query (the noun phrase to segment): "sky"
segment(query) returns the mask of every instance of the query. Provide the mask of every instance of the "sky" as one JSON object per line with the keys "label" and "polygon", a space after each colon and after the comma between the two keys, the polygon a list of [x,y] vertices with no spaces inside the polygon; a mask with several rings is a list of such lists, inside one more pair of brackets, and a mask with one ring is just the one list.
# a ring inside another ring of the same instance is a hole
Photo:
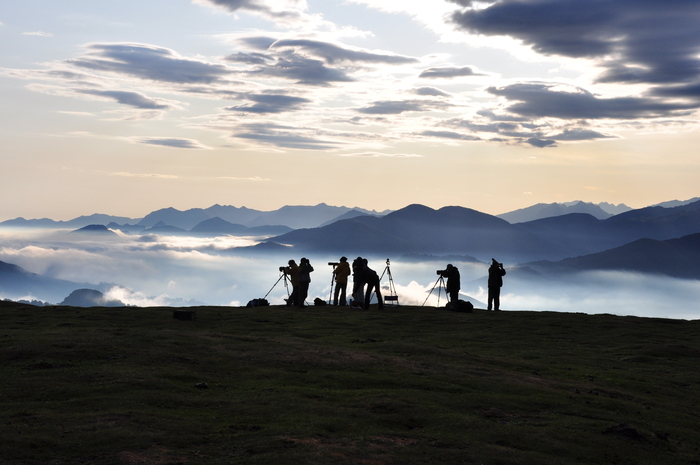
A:
{"label": "sky", "polygon": [[159,208],[205,208],[217,203],[272,211],[285,205],[331,204],[384,211],[418,203],[435,208],[455,204],[496,215],[534,204],[573,201],[624,203],[635,209],[667,200],[696,198],[700,171],[698,117],[700,105],[700,10],[696,0],[211,0],[70,0],[26,0],[0,3],[0,161],[0,221],[17,217],[65,220],[98,212],[137,218]]}

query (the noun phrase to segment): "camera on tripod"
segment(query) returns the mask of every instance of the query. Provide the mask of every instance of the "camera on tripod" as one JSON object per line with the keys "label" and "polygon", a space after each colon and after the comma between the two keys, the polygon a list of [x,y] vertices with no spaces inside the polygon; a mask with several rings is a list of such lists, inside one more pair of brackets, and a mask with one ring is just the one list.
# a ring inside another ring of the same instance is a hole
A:
{"label": "camera on tripod", "polygon": [[281,266],[280,268],[279,266],[279,271],[282,272],[284,272],[286,268],[285,266]]}
{"label": "camera on tripod", "polygon": [[448,273],[447,270],[438,270],[437,269],[436,274],[443,277],[446,277]]}
{"label": "camera on tripod", "polygon": [[329,266],[333,266],[334,268],[338,266],[339,264],[339,262],[328,262],[328,263]]}

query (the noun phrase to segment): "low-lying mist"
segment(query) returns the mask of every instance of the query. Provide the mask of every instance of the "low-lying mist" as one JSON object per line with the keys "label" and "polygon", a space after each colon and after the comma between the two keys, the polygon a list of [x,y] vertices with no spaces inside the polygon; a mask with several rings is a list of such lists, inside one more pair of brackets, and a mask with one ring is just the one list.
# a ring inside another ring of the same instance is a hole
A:
{"label": "low-lying mist", "polygon": [[[256,244],[257,238],[231,236],[206,238],[151,235],[145,236],[114,235],[102,237],[76,235],[65,231],[28,231],[0,230],[0,261],[15,264],[31,272],[59,279],[102,286],[108,299],[117,299],[129,305],[146,306],[222,305],[240,306],[255,298],[266,297],[271,304],[282,304],[287,296],[287,290],[278,270],[293,258],[298,262],[302,255],[291,249],[285,254],[253,256],[236,248]],[[548,277],[519,272],[515,265],[506,263],[507,273],[501,293],[501,309],[506,310],[522,310],[597,313],[651,317],[694,319],[699,318],[700,281],[626,272],[600,271]],[[380,274],[386,271],[388,257],[400,305],[443,306],[447,301],[444,290],[440,289],[436,270],[445,268],[448,262],[444,259],[416,262],[414,258],[369,256],[369,266]],[[485,308],[487,263],[451,261],[461,272],[462,298],[473,301],[477,307]],[[312,304],[315,297],[328,301],[330,296],[332,268],[327,262],[337,262],[340,256],[313,253],[307,256],[314,267],[307,303]],[[39,300],[58,303],[68,295],[12,295],[6,292],[0,298]],[[386,272],[381,282],[387,294],[388,279]]]}

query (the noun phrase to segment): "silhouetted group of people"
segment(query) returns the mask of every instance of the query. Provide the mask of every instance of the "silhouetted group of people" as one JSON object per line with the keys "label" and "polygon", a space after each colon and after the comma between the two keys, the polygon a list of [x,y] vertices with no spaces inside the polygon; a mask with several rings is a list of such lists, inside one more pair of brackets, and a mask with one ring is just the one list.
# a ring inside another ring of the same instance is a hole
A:
{"label": "silhouetted group of people", "polygon": [[287,306],[294,306],[305,307],[305,301],[308,295],[308,291],[311,280],[310,273],[314,271],[314,269],[307,258],[301,258],[299,266],[293,259],[289,260],[288,265],[280,270],[288,276],[292,286],[292,292],[287,300]]}
{"label": "silhouetted group of people", "polygon": [[[348,306],[347,293],[348,278],[352,273],[353,279],[353,285],[350,305],[368,310],[373,293],[375,293],[378,301],[378,306],[381,310],[384,306],[380,285],[380,276],[368,266],[368,260],[358,256],[352,263],[352,270],[346,257],[341,257],[338,263],[328,263],[333,266],[333,276],[336,285],[333,297],[333,305]],[[298,266],[294,259],[288,261],[288,266],[279,268],[289,279],[292,286],[292,292],[287,300],[287,306],[293,306],[304,307],[308,293],[309,285],[311,281],[310,274],[314,269],[307,258],[302,258]]]}
{"label": "silhouetted group of people", "polygon": [[[353,285],[350,303],[353,307],[369,309],[372,293],[376,294],[379,309],[384,307],[380,286],[380,276],[368,266],[368,260],[358,256],[353,262],[351,268],[347,258],[343,256],[337,263],[329,263],[333,268],[333,278],[336,286],[333,296],[333,305],[347,306],[347,292],[348,278],[352,273]],[[288,306],[304,307],[311,279],[310,274],[314,269],[307,258],[301,258],[299,266],[293,259],[288,261],[288,266],[279,269],[289,278],[293,290],[287,302]],[[502,264],[493,259],[488,271],[488,299],[487,310],[500,311],[500,290],[503,285],[503,277],[507,274]],[[444,270],[437,270],[440,276],[447,279],[445,289],[451,303],[456,303],[459,299],[459,292],[461,288],[460,275],[458,268],[449,263]]]}

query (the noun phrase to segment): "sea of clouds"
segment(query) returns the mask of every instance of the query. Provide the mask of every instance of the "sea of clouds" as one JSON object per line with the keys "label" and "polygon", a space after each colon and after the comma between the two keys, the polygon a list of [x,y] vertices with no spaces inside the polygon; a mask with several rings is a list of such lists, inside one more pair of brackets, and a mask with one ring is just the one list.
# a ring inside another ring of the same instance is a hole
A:
{"label": "sea of clouds", "polygon": [[[142,236],[121,234],[99,238],[78,235],[62,230],[14,230],[0,230],[0,261],[15,264],[33,273],[60,279],[102,286],[107,298],[142,307],[202,305],[243,306],[252,299],[266,297],[271,304],[283,304],[289,290],[278,270],[292,258],[299,262],[301,255],[290,248],[287,254],[253,256],[236,248],[254,245],[260,238],[224,236],[215,238],[150,235]],[[599,313],[685,319],[699,319],[700,281],[675,279],[662,276],[625,272],[604,271],[581,273],[551,278],[517,273],[517,265],[505,263],[507,274],[501,296],[502,310],[521,310]],[[384,294],[388,293],[387,259],[400,305],[443,306],[447,300],[438,280],[436,270],[445,268],[447,261],[439,259],[419,262],[407,258],[369,256],[369,266],[383,276]],[[452,261],[461,271],[462,298],[475,301],[477,308],[484,308],[487,297],[486,283],[487,263]],[[315,268],[307,302],[312,303],[315,297],[330,300],[332,268],[327,262],[337,262],[340,256],[317,254],[307,256]],[[39,300],[57,303],[67,296],[46,296],[38,292],[34,295],[0,295],[0,298]]]}

